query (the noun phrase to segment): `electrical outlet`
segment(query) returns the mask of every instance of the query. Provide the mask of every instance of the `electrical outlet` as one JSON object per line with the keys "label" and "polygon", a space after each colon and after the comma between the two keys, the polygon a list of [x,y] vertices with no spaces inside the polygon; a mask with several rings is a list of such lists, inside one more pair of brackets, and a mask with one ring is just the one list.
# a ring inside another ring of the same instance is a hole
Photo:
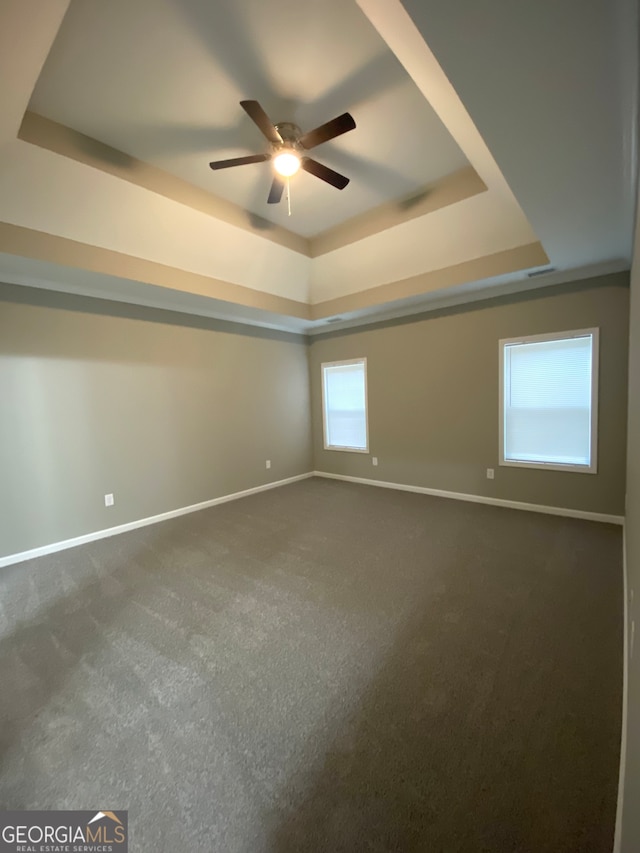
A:
{"label": "electrical outlet", "polygon": [[494,480],[495,472],[493,468],[487,468],[486,473],[487,480],[488,479]]}
{"label": "electrical outlet", "polygon": [[377,466],[378,464],[378,458],[374,456],[373,458],[372,456],[372,464],[373,466]]}
{"label": "electrical outlet", "polygon": [[112,494],[105,494],[104,498],[106,507],[109,507],[114,505],[114,495]]}
{"label": "electrical outlet", "polygon": [[271,460],[266,460],[266,469],[270,469],[271,467]]}

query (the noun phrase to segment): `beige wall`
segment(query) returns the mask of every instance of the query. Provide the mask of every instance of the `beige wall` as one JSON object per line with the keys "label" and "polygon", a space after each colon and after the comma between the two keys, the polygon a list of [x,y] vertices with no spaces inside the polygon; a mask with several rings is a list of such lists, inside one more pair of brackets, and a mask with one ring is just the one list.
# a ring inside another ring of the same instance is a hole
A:
{"label": "beige wall", "polygon": [[[637,216],[637,223],[631,279],[629,378],[629,409],[627,465],[627,498],[625,530],[627,584],[628,604],[628,633],[627,641],[630,645],[632,626],[635,622],[635,634],[640,630],[638,599],[640,592],[640,220]],[[628,661],[628,685],[626,771],[624,785],[621,844],[621,853],[638,853],[640,848],[640,639],[637,635],[634,642],[634,650]]]}
{"label": "beige wall", "polygon": [[[314,339],[310,346],[295,336],[183,315],[0,284],[0,557],[171,510],[315,469],[440,489],[615,514],[623,513],[624,489],[628,286],[625,274],[436,312],[420,317]],[[598,475],[500,468],[497,463],[498,338],[586,327],[601,327],[600,464]],[[364,355],[368,357],[370,448],[381,464],[373,469],[370,455],[323,451],[319,363]],[[103,507],[106,492],[115,493],[115,507]],[[486,480],[485,468],[495,467],[496,480]],[[308,351],[311,371],[311,420],[309,402]],[[311,457],[311,423],[315,458]]]}
{"label": "beige wall", "polygon": [[[310,359],[315,470],[552,506],[619,515],[624,511],[627,369],[628,274],[624,273],[455,308],[348,332],[337,332],[312,340]],[[498,342],[501,338],[594,327],[600,327],[599,471],[595,474],[498,467]],[[369,432],[370,455],[323,450],[320,363],[364,356],[368,359]],[[495,468],[495,481],[486,480],[486,468]],[[379,466],[373,468],[370,456],[378,456]]]}
{"label": "beige wall", "polygon": [[[0,557],[153,515],[311,470],[307,344],[294,336],[193,317],[0,284]],[[104,507],[104,493],[115,494],[115,507]],[[271,471],[265,469],[266,458],[272,461]]]}

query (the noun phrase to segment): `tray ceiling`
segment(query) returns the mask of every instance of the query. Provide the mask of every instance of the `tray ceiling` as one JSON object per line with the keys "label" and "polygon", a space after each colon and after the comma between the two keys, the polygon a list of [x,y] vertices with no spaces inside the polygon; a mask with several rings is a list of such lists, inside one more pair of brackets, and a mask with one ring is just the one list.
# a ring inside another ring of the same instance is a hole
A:
{"label": "tray ceiling", "polygon": [[[637,46],[634,39],[636,3],[625,0],[565,0],[560,10],[554,0],[521,4],[492,0],[480,8],[474,0],[269,0],[5,0],[0,10],[0,280],[311,332],[440,305],[629,267],[634,194]],[[259,100],[274,122],[289,120],[308,130],[348,110],[357,122],[356,129],[313,150],[313,157],[352,179],[342,192],[303,172],[291,182],[291,204],[266,205],[272,166],[266,162],[213,173],[208,161],[267,150],[263,137],[238,105],[243,98]],[[550,267],[557,272],[530,280],[528,273]]]}

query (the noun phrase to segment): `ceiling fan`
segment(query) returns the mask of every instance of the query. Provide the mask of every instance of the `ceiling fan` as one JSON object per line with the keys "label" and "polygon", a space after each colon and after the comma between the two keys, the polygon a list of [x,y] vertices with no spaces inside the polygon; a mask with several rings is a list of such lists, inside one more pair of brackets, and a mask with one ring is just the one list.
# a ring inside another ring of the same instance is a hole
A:
{"label": "ceiling fan", "polygon": [[239,103],[270,143],[271,150],[266,153],[210,162],[211,169],[218,170],[247,164],[264,162],[271,160],[276,171],[267,200],[269,204],[279,203],[282,197],[286,179],[293,175],[301,168],[340,190],[344,189],[349,182],[348,178],[310,157],[304,156],[304,152],[347,132],[355,128],[356,124],[352,116],[347,112],[304,134],[297,125],[289,122],[282,122],[274,125],[258,102],[254,100],[244,100]]}

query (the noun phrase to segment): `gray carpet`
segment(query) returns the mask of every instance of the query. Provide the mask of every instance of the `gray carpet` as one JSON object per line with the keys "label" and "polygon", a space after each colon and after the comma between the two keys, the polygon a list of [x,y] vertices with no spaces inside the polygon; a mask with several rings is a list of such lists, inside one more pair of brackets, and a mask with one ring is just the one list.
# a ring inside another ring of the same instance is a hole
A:
{"label": "gray carpet", "polygon": [[622,619],[621,530],[610,526],[317,479],[313,479],[3,570],[0,576],[0,808],[128,809],[132,851],[195,851],[229,853],[356,851],[611,853],[614,825],[620,737]]}

